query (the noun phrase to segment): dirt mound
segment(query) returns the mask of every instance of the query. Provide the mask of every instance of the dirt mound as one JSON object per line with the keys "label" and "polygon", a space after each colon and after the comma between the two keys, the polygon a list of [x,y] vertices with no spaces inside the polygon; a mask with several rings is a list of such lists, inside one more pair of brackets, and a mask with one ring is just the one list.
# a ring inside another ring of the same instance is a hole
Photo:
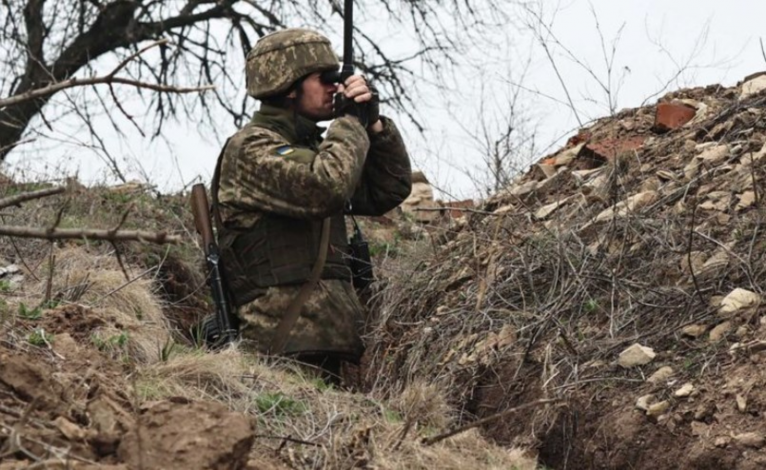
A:
{"label": "dirt mound", "polygon": [[499,443],[536,447],[543,464],[556,469],[606,468],[610,469],[761,468],[764,461],[764,405],[757,368],[763,359],[766,330],[761,321],[766,311],[761,300],[766,279],[766,240],[763,236],[762,182],[766,175],[766,96],[749,81],[735,88],[709,87],[678,91],[664,97],[658,105],[629,110],[599,121],[572,138],[564,148],[540,161],[508,188],[416,248],[413,267],[388,271],[388,288],[377,297],[382,316],[371,336],[369,383],[376,389],[398,391],[415,377],[426,378],[449,392],[450,403],[462,412],[463,424],[544,398],[557,400],[557,404],[525,409],[482,428]]}
{"label": "dirt mound", "polygon": [[[198,469],[369,468],[391,469],[536,468],[533,459],[490,443],[474,431],[431,445],[422,441],[451,426],[453,414],[438,389],[418,382],[388,397],[337,390],[289,360],[249,354],[234,347],[211,353],[188,340],[188,326],[212,309],[198,270],[199,250],[190,239],[188,246],[155,248],[137,244],[86,243],[79,240],[57,243],[18,240],[0,249],[0,343],[0,469],[44,468],[79,469]],[[116,226],[127,207],[136,207],[152,226],[171,215],[177,234],[192,234],[188,208],[175,214],[173,201],[152,201],[143,191],[131,196],[102,189],[91,191],[78,186],[75,194],[31,204],[6,216],[18,223],[43,223],[67,205],[75,217],[66,224]],[[100,220],[87,219],[89,213]]]}

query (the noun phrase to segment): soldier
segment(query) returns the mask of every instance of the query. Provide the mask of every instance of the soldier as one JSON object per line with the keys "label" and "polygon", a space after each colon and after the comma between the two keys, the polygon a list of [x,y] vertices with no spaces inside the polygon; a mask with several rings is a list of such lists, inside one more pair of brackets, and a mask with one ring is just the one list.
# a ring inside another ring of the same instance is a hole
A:
{"label": "soldier", "polygon": [[[247,93],[262,102],[252,121],[230,138],[220,157],[212,186],[214,215],[219,225],[219,240],[243,339],[267,353],[275,342],[284,342],[284,353],[338,378],[342,361],[357,363],[365,349],[359,333],[366,316],[352,285],[348,261],[348,241],[344,214],[381,215],[398,206],[411,193],[410,162],[400,133],[390,119],[378,115],[378,100],[363,76],[355,75],[338,85],[321,81],[321,72],[338,69],[339,63],[327,38],[309,29],[288,29],[262,37],[247,56]],[[284,338],[274,337],[287,310],[307,281],[321,251],[320,241],[324,220],[329,221],[329,245],[320,279],[299,307],[300,317]],[[337,91],[346,97],[348,105],[334,110],[333,97]],[[316,123],[336,118],[326,130]],[[365,113],[369,118],[366,128],[363,122]]]}

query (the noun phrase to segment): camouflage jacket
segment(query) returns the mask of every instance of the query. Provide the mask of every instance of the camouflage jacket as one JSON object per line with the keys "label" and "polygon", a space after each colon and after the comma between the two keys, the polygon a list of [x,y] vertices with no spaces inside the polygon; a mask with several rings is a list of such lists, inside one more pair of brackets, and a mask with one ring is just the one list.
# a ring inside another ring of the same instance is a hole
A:
{"label": "camouflage jacket", "polygon": [[[409,195],[411,187],[411,169],[408,155],[400,134],[391,120],[383,117],[384,131],[370,135],[352,116],[333,120],[322,140],[322,130],[316,124],[289,111],[263,105],[251,122],[232,137],[222,156],[218,196],[218,203],[224,227],[247,232],[265,213],[299,219],[321,219],[347,212],[358,215],[381,215],[396,207]],[[301,316],[291,334],[285,351],[289,354],[314,352],[338,354],[354,361],[360,357],[363,347],[359,334],[364,318],[364,311],[349,280],[322,279],[302,308]],[[300,288],[296,284],[264,288],[256,299],[239,308],[242,336],[263,350],[271,343],[273,332],[287,307]]]}

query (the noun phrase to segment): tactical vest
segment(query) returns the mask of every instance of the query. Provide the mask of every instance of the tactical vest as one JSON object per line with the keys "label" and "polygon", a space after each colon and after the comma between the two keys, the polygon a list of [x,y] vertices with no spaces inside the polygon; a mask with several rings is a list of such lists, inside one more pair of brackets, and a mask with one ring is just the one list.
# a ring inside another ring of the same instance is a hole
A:
{"label": "tactical vest", "polygon": [[[227,277],[227,281],[236,305],[240,306],[249,303],[261,294],[264,288],[281,285],[299,285],[307,281],[318,255],[322,220],[303,220],[266,214],[250,229],[246,231],[223,228],[219,233],[219,243]],[[321,275],[321,279],[351,279],[351,272],[348,266],[348,244],[344,218],[342,214],[332,217],[330,229],[330,244],[325,265]]]}
{"label": "tactical vest", "polygon": [[[307,282],[319,252],[322,220],[295,219],[264,212],[255,224],[246,230],[229,228],[222,223],[218,209],[218,188],[222,161],[226,145],[217,162],[211,186],[213,213],[218,231],[218,242],[229,288],[235,305],[240,306],[247,304],[262,294],[265,288],[282,285],[299,285]],[[352,275],[348,264],[349,256],[348,239],[344,217],[342,213],[331,217],[329,248],[321,279],[344,279],[350,282]],[[257,126],[278,132],[266,122],[257,122]]]}

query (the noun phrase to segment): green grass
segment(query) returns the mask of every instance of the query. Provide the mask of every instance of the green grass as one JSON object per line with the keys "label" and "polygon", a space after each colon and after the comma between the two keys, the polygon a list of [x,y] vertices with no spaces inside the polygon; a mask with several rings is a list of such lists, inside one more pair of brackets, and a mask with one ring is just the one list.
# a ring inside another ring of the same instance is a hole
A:
{"label": "green grass", "polygon": [[122,332],[105,338],[103,338],[99,333],[93,333],[90,337],[91,343],[98,349],[105,352],[111,352],[124,350],[129,340],[129,336],[127,332]]}
{"label": "green grass", "polygon": [[33,309],[29,308],[26,304],[22,303],[19,306],[18,313],[21,318],[28,320],[39,320],[42,316],[42,308],[38,307]]}
{"label": "green grass", "polygon": [[54,341],[54,337],[52,334],[48,334],[42,329],[36,329],[27,336],[27,342],[32,345],[40,347],[44,346]]}
{"label": "green grass", "polygon": [[255,397],[255,405],[261,413],[272,413],[277,416],[293,416],[305,414],[309,409],[308,405],[303,401],[294,399],[281,392],[265,392]]}

